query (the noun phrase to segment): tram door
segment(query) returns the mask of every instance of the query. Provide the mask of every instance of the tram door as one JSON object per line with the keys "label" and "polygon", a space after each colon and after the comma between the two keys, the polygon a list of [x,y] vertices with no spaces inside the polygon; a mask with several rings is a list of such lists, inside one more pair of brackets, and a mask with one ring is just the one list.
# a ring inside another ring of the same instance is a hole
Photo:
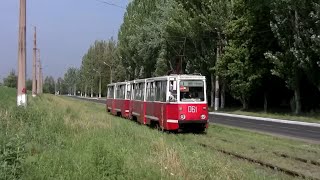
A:
{"label": "tram door", "polygon": [[157,81],[156,84],[156,97],[155,101],[156,101],[155,105],[155,109],[154,109],[157,114],[156,114],[159,119],[159,123],[162,128],[166,128],[166,111],[167,87],[167,81],[165,80],[161,80],[163,81]]}
{"label": "tram door", "polygon": [[153,90],[154,82],[147,82],[146,89],[146,112],[147,122],[148,124],[152,123],[149,121],[155,120],[154,109],[155,108],[154,105],[155,104],[154,101],[154,97]]}

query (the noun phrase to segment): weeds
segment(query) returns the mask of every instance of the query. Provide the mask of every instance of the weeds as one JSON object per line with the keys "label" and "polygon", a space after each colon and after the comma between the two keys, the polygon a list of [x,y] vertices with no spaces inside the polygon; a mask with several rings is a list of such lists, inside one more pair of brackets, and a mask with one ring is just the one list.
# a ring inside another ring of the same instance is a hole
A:
{"label": "weeds", "polygon": [[[281,147],[287,151],[292,147],[299,152],[305,152],[311,157],[319,152],[318,146],[312,146],[305,144],[295,143],[279,140],[271,140],[265,136],[256,136],[251,133],[246,133],[237,130],[217,127],[211,127],[207,135],[179,134],[166,134],[124,119],[115,117],[106,113],[104,107],[98,104],[73,100],[67,98],[48,95],[30,99],[27,109],[21,108],[15,108],[15,90],[0,89],[0,179],[258,179],[293,179],[291,177],[279,172],[261,167],[226,156],[218,152],[214,152],[199,146],[194,143],[204,141],[212,145],[227,148],[237,148],[242,152],[247,150],[239,147],[252,143],[256,146],[260,146],[262,141],[269,143],[282,143]],[[235,142],[238,140],[237,147],[228,144]],[[267,145],[262,148],[268,149]],[[227,141],[218,141],[222,139]],[[312,150],[312,152],[305,151]]]}

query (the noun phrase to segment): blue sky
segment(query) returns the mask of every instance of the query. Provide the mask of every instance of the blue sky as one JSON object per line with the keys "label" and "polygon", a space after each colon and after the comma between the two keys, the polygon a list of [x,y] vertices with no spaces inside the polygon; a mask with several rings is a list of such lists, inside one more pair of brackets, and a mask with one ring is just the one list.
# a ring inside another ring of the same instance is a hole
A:
{"label": "blue sky", "polygon": [[[51,75],[56,78],[62,76],[68,67],[80,67],[82,57],[89,47],[95,40],[108,39],[113,36],[116,37],[119,29],[123,21],[123,16],[126,10],[116,7],[107,5],[95,0],[27,0],[27,77],[31,79],[32,66],[33,30],[33,25],[37,26],[38,46],[40,49],[44,75]],[[0,0],[0,80],[7,76],[12,69],[17,69],[18,25],[19,0]],[[123,7],[127,6],[129,0],[103,0],[107,2],[116,4]]]}

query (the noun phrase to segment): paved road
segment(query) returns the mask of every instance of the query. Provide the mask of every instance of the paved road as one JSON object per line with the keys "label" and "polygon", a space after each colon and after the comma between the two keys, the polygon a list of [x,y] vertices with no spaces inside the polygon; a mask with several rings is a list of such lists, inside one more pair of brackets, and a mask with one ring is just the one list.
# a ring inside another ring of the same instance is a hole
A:
{"label": "paved road", "polygon": [[[252,119],[236,117],[224,116],[225,115],[209,114],[209,121],[214,124],[219,124],[236,127],[270,134],[279,135],[287,137],[310,141],[320,143],[320,127],[313,127],[304,125],[290,124],[282,123],[278,122],[266,121]],[[71,96],[71,97],[83,100],[85,100],[105,104],[105,100],[87,99]]]}
{"label": "paved road", "polygon": [[290,124],[277,122],[265,121],[251,119],[235,117],[224,116],[222,115],[211,114],[209,115],[210,119],[210,122],[224,125],[237,127],[256,131],[262,132],[279,135],[296,138],[306,140],[314,141],[320,143],[320,127],[314,127],[302,125]]}

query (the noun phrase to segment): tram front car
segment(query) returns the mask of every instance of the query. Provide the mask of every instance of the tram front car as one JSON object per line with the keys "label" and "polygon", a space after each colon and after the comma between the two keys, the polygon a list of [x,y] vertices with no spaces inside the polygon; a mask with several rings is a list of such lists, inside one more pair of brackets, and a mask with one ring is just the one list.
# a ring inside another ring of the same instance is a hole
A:
{"label": "tram front car", "polygon": [[208,108],[206,90],[206,81],[205,76],[195,75],[178,75],[175,77],[170,77],[169,90],[169,102],[167,110],[168,116],[168,123],[171,119],[177,123],[169,123],[169,129],[188,130],[205,131],[208,127]]}

